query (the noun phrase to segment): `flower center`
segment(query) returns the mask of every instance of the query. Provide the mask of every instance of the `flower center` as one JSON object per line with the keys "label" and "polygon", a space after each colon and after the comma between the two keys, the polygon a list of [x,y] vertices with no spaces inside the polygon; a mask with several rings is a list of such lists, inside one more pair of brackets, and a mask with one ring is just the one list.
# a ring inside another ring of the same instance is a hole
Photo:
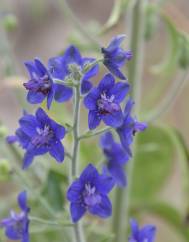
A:
{"label": "flower center", "polygon": [[44,146],[48,146],[51,139],[53,138],[54,134],[52,130],[49,126],[45,126],[43,129],[37,128],[37,133],[38,133],[37,135],[33,137],[32,142],[32,143],[34,146],[40,148],[38,147]]}
{"label": "flower center", "polygon": [[48,93],[50,90],[51,84],[50,86],[50,81],[48,75],[44,75],[43,77],[37,77],[32,79],[26,83],[24,83],[24,87],[28,90],[35,92],[40,92],[44,94],[44,95],[48,94]]}
{"label": "flower center", "polygon": [[109,97],[105,94],[107,93],[102,93],[100,99],[98,99],[97,104],[100,114],[104,114],[104,115],[119,111],[120,109],[119,105],[114,102],[114,100],[115,96],[113,95]]}
{"label": "flower center", "polygon": [[86,205],[87,206],[93,206],[100,203],[101,201],[101,197],[96,191],[96,190],[95,186],[91,186],[90,184],[85,184],[85,189],[83,193],[84,201],[84,202]]}

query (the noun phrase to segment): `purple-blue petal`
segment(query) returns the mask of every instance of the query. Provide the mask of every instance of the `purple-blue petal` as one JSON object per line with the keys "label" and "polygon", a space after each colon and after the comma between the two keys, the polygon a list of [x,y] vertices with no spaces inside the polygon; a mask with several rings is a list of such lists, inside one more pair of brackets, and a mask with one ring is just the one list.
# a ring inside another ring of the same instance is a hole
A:
{"label": "purple-blue petal", "polygon": [[52,103],[54,96],[54,88],[51,88],[47,96],[47,107],[49,110]]}
{"label": "purple-blue petal", "polygon": [[23,132],[30,137],[34,136],[34,134],[35,136],[37,132],[36,129],[38,126],[39,125],[35,117],[35,116],[28,114],[26,115],[24,115],[21,119],[20,117],[19,123]]}
{"label": "purple-blue petal", "polygon": [[27,96],[27,101],[32,104],[36,104],[40,103],[44,100],[46,96],[42,93],[40,92],[28,91]]}
{"label": "purple-blue petal", "polygon": [[34,61],[36,68],[37,66],[38,71],[40,74],[40,76],[43,76],[47,74],[47,69],[46,68],[41,61],[37,58],[35,58]]}
{"label": "purple-blue petal", "polygon": [[83,171],[80,176],[80,181],[83,183],[89,182],[91,181],[95,181],[99,176],[97,169],[91,164],[89,164]]}
{"label": "purple-blue petal", "polygon": [[79,199],[80,201],[80,199],[82,195],[83,184],[81,183],[79,179],[78,179],[74,181],[69,188],[67,192],[67,199],[71,202],[77,202]]}
{"label": "purple-blue petal", "polygon": [[22,167],[25,171],[28,167],[29,169],[29,167],[31,164],[33,160],[34,156],[35,155],[31,152],[26,152],[23,159],[23,166]]}
{"label": "purple-blue petal", "polygon": [[18,196],[18,203],[20,207],[23,211],[27,211],[28,210],[27,201],[27,195],[26,191],[21,192]]}
{"label": "purple-blue petal", "polygon": [[87,109],[92,110],[96,110],[97,105],[97,101],[100,96],[100,92],[98,88],[93,88],[87,95],[84,99],[84,104]]}
{"label": "purple-blue petal", "polygon": [[75,224],[77,222],[82,218],[86,211],[86,209],[82,204],[78,203],[71,203],[70,207],[70,211],[72,219],[72,220]]}
{"label": "purple-blue petal", "polygon": [[104,65],[107,67],[110,72],[122,80],[127,80],[127,79],[124,74],[120,71],[118,66],[114,63],[110,61],[104,61]]}
{"label": "purple-blue petal", "polygon": [[106,195],[107,194],[111,191],[114,186],[114,184],[115,184],[113,179],[109,176],[107,176],[103,174],[104,175],[100,175],[98,179],[98,181],[96,181],[95,186],[99,193]]}
{"label": "purple-blue petal", "polygon": [[61,103],[62,102],[68,101],[72,96],[73,94],[72,88],[68,87],[67,87],[63,84],[55,84],[55,93],[54,97],[56,101]]}
{"label": "purple-blue petal", "polygon": [[117,185],[121,187],[125,187],[127,183],[126,176],[124,169],[124,166],[116,163],[116,161],[112,161],[110,162],[109,162],[107,166],[109,171],[111,175],[114,179]]}
{"label": "purple-blue petal", "polygon": [[85,94],[89,92],[90,91],[92,87],[92,83],[90,81],[86,80],[83,79],[81,83],[81,94]]}
{"label": "purple-blue petal", "polygon": [[112,207],[111,203],[109,199],[106,195],[101,195],[101,201],[98,205],[97,203],[96,205],[89,208],[89,212],[94,215],[98,216],[102,218],[106,218],[110,216],[111,216],[112,212]]}
{"label": "purple-blue petal", "polygon": [[127,83],[119,82],[114,85],[114,86],[110,91],[110,95],[114,95],[114,101],[118,103],[122,102],[125,98],[127,94],[128,93],[130,88],[129,89],[129,84]]}
{"label": "purple-blue petal", "polygon": [[64,60],[66,64],[75,63],[79,65],[83,64],[82,63],[82,58],[79,51],[75,46],[72,45],[68,47],[65,52],[63,58],[64,56]]}
{"label": "purple-blue petal", "polygon": [[54,157],[55,158],[57,162],[63,162],[64,158],[64,148],[61,142],[62,141],[56,140],[55,139],[54,143],[52,143],[49,149],[49,151],[50,155]]}
{"label": "purple-blue petal", "polygon": [[115,36],[110,42],[110,43],[107,48],[107,51],[111,51],[110,52],[119,47],[121,43],[125,38],[127,36],[123,35],[117,35],[119,36]]}
{"label": "purple-blue petal", "polygon": [[99,125],[101,120],[101,116],[99,115],[97,111],[95,111],[91,110],[90,112],[89,110],[88,119],[88,125],[90,130],[94,129]]}
{"label": "purple-blue petal", "polygon": [[121,125],[123,122],[123,115],[121,109],[120,110],[120,111],[115,112],[108,114],[102,116],[102,119],[106,125],[110,126],[114,128],[121,126]]}
{"label": "purple-blue petal", "polygon": [[17,240],[21,239],[21,235],[20,235],[19,231],[18,231],[13,227],[15,226],[8,226],[5,231],[5,233],[8,238],[12,240]]}
{"label": "purple-blue petal", "polygon": [[100,82],[98,86],[98,87],[101,92],[105,92],[110,90],[114,85],[115,81],[114,77],[110,74],[106,74]]}

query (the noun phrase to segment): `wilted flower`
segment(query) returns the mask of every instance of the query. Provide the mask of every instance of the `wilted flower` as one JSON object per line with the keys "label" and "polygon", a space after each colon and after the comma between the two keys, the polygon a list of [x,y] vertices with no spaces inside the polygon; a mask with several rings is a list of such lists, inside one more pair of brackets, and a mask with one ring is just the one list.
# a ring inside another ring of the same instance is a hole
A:
{"label": "wilted flower", "polygon": [[[81,56],[79,51],[75,46],[71,45],[71,46],[67,48],[63,56],[55,57],[50,59],[49,62],[49,68],[51,73],[54,78],[61,80],[63,80],[62,84],[64,84],[64,82],[65,78],[73,80],[77,82],[81,81],[81,93],[84,94],[88,92],[91,89],[92,85],[90,81],[88,80],[97,74],[99,69],[99,65],[95,64],[90,67],[90,64],[94,63],[96,59],[92,58],[84,58]],[[57,92],[58,94],[58,89]]]}
{"label": "wilted flower", "polygon": [[120,70],[120,68],[124,65],[126,61],[129,61],[132,57],[132,52],[130,51],[124,51],[120,46],[121,42],[124,40],[125,36],[126,35],[119,35],[115,37],[111,40],[111,41],[107,48],[101,48],[104,58],[103,62],[105,66],[109,69],[110,72],[119,78],[123,80],[127,79],[126,78]]}
{"label": "wilted flower", "polygon": [[154,242],[155,238],[156,229],[155,226],[151,225],[147,225],[140,229],[139,228],[138,224],[136,220],[132,219],[130,222],[131,226],[131,236],[129,238],[129,242]]}
{"label": "wilted flower", "polygon": [[38,108],[36,112],[35,116],[30,114],[24,113],[23,117],[19,121],[20,127],[16,131],[16,136],[7,136],[7,141],[10,143],[17,141],[26,152],[24,156],[23,165],[23,169],[28,168],[32,162],[34,157],[38,155],[42,155],[48,152],[59,162],[62,162],[64,159],[64,148],[61,142],[65,135],[65,128],[48,117],[42,108]]}
{"label": "wilted flower", "polygon": [[69,188],[67,194],[67,199],[71,202],[70,206],[70,210],[73,222],[77,222],[87,211],[92,214],[100,217],[105,218],[109,217],[112,213],[112,206],[110,201],[107,195],[112,189],[114,184],[113,180],[109,177],[99,174],[95,167],[90,163],[84,170],[78,179],[73,182]]}
{"label": "wilted flower", "polygon": [[133,137],[136,133],[137,132],[143,131],[147,128],[147,124],[143,122],[139,122],[134,118],[131,115],[132,108],[134,104],[135,103],[131,100],[133,99],[129,99],[126,104],[124,111],[124,119],[122,125],[116,129],[119,135],[121,143],[130,156],[131,156],[130,146],[133,141]]}
{"label": "wilted flower", "polygon": [[27,195],[25,191],[23,192],[21,192],[18,197],[18,202],[19,206],[22,211],[19,213],[18,214],[13,211],[10,212],[10,217],[4,219],[0,221],[0,227],[5,228],[5,233],[8,238],[8,239],[15,240],[20,240],[23,242],[28,242],[30,241],[29,236],[29,221],[28,214],[30,210],[30,209],[27,204]]}
{"label": "wilted flower", "polygon": [[108,132],[101,136],[100,143],[104,153],[107,160],[106,164],[104,168],[105,172],[109,172],[107,173],[110,174],[115,181],[117,185],[122,187],[126,185],[125,165],[127,162],[129,158],[129,157],[126,152],[120,144],[115,142],[111,133],[112,132]]}
{"label": "wilted flower", "polygon": [[91,90],[84,99],[84,103],[87,109],[89,109],[88,120],[89,129],[94,129],[100,124],[101,120],[103,120],[105,124],[115,128],[115,127],[119,127],[122,124],[123,120],[123,114],[120,105],[121,101],[122,102],[129,90],[129,84],[127,83],[119,82],[115,83],[115,79],[114,78],[111,74],[106,74],[100,82],[98,86],[91,89]]}

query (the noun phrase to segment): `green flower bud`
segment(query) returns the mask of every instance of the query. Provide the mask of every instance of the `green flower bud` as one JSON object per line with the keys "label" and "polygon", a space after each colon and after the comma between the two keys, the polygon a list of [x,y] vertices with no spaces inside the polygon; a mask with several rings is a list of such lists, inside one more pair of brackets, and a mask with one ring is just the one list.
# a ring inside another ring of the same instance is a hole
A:
{"label": "green flower bud", "polygon": [[6,31],[10,32],[14,30],[15,30],[18,24],[16,16],[12,14],[8,14],[10,15],[5,16],[3,20],[3,24],[5,29],[6,29]]}
{"label": "green flower bud", "polygon": [[1,138],[5,138],[7,136],[8,132],[8,130],[5,126],[1,125],[0,126],[0,136]]}
{"label": "green flower bud", "polygon": [[179,47],[180,51],[179,58],[179,66],[184,69],[188,68],[189,64],[189,38],[185,33],[181,33],[183,34],[180,34],[179,39]]}
{"label": "green flower bud", "polygon": [[4,159],[0,159],[0,181],[6,181],[8,180],[10,176],[11,169],[10,162],[9,164],[8,160]]}

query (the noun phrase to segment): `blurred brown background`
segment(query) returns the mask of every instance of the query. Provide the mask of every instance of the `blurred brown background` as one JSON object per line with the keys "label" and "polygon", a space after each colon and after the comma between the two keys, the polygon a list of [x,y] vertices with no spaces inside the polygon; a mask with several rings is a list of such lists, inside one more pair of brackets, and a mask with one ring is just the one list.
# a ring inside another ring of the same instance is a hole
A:
{"label": "blurred brown background", "polygon": [[[7,125],[11,132],[17,127],[17,120],[21,113],[21,106],[22,98],[20,98],[18,89],[22,87],[23,80],[27,78],[27,74],[24,69],[23,64],[25,60],[33,59],[35,57],[39,57],[46,62],[50,56],[54,56],[64,50],[70,39],[75,38],[75,30],[74,26],[65,15],[65,13],[60,4],[60,1],[52,0],[0,0],[0,11],[3,13],[14,13],[17,19],[17,26],[13,31],[6,32],[1,29],[0,46],[0,120]],[[113,0],[69,0],[70,7],[82,24],[95,29],[95,26],[101,26],[106,22],[113,6]],[[149,94],[152,89],[156,89],[161,81],[159,78],[151,74],[147,68],[151,62],[156,63],[161,60],[164,51],[167,47],[166,42],[167,38],[161,22],[154,37],[146,43],[145,67],[143,87],[144,98],[143,102],[143,106],[147,106],[145,96]],[[189,146],[189,116],[188,112],[189,92],[189,86],[187,82],[179,96],[174,104],[169,111],[164,114],[161,119],[172,126],[177,127],[182,133]],[[189,0],[166,0],[162,10],[168,14],[176,24],[178,28],[189,33]],[[163,199],[168,200],[174,205],[182,210],[181,206],[180,171],[177,163],[176,163],[168,183],[164,190],[160,195]],[[168,226],[154,218],[148,217],[146,221],[158,224],[158,229],[162,233],[158,233],[158,237],[157,241],[174,242],[181,242],[182,240]],[[98,41],[103,44],[107,43],[111,37],[119,33],[127,33],[128,29],[126,18],[122,18],[120,23],[107,34],[101,37],[97,37]],[[8,77],[3,73],[5,55],[14,66],[17,76]],[[168,80],[170,85],[174,76]],[[166,91],[170,90],[168,85]]]}

